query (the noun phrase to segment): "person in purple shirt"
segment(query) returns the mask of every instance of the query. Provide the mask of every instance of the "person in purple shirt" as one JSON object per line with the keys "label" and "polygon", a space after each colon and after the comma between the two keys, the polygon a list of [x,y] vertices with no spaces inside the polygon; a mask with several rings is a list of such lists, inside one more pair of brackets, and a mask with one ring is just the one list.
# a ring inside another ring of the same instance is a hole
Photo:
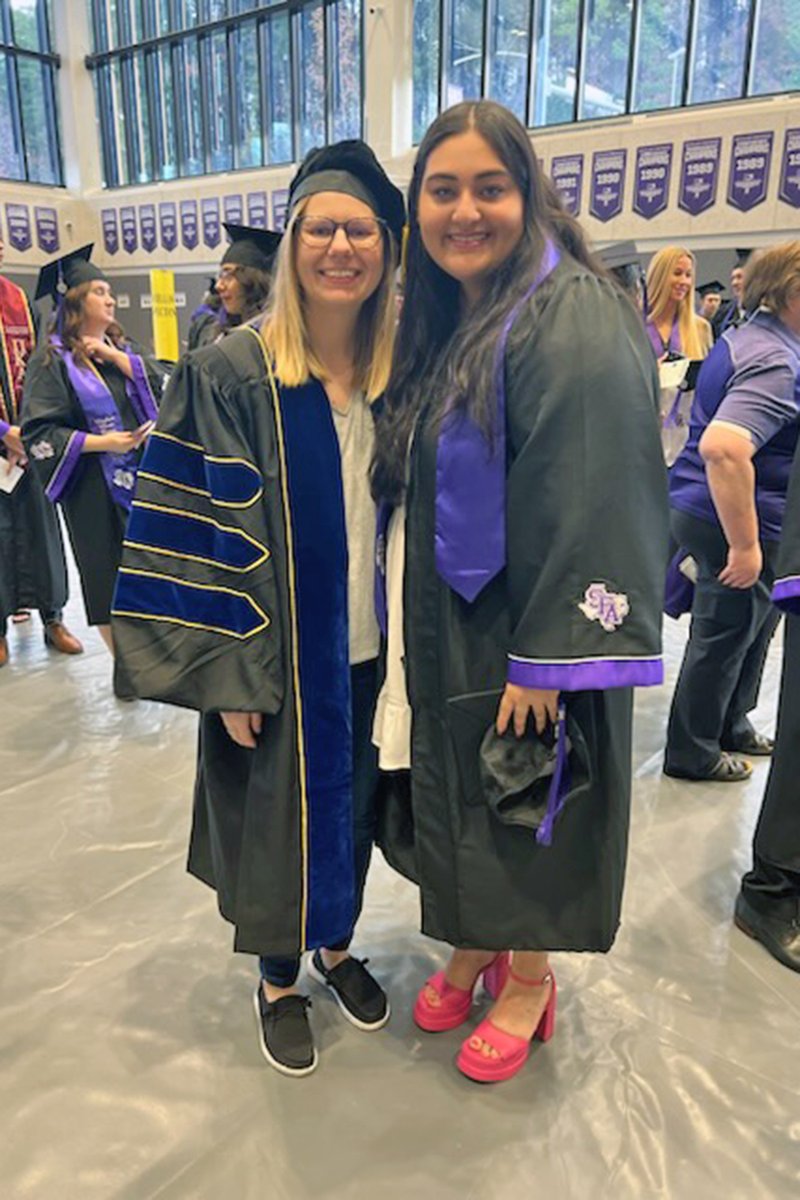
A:
{"label": "person in purple shirt", "polygon": [[704,364],[698,378],[688,443],[671,471],[670,488],[673,536],[697,562],[698,576],[693,605],[691,630],[671,708],[664,768],[667,775],[697,780],[734,781],[747,778],[753,766],[735,754],[771,754],[773,742],[755,731],[747,715],[756,704],[766,650],[779,617],[769,601],[790,473],[800,431],[800,240],[772,247],[749,262],[745,278],[744,303],[755,314],[745,326],[724,333]]}

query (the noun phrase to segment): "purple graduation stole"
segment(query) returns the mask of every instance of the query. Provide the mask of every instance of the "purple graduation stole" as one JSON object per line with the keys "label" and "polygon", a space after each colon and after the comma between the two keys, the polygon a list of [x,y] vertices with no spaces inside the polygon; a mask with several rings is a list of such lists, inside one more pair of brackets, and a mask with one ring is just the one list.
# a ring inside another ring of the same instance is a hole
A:
{"label": "purple graduation stole", "polygon": [[657,359],[667,352],[678,354],[682,353],[679,327],[677,317],[673,323],[666,347],[651,317],[646,320],[646,331]]}
{"label": "purple graduation stole", "polygon": [[[49,339],[64,361],[70,382],[79,400],[90,432],[97,435],[123,430],[122,419],[109,387],[93,364],[87,366],[76,363],[73,353],[64,349],[60,337],[54,335]],[[132,450],[121,455],[103,451],[98,455],[105,483],[112,500],[129,513],[134,495],[138,462],[138,450]],[[158,411],[141,357],[126,350],[133,372],[133,379],[126,379],[125,386],[127,395],[139,424],[157,420]]]}
{"label": "purple graduation stole", "polygon": [[459,595],[471,603],[489,582],[504,568],[506,561],[506,430],[505,351],[510,332],[521,310],[544,280],[558,265],[561,255],[549,237],[533,284],[507,315],[496,347],[494,363],[496,406],[495,435],[491,446],[481,430],[463,409],[451,410],[443,418],[437,448],[435,532],[435,560],[438,574]]}

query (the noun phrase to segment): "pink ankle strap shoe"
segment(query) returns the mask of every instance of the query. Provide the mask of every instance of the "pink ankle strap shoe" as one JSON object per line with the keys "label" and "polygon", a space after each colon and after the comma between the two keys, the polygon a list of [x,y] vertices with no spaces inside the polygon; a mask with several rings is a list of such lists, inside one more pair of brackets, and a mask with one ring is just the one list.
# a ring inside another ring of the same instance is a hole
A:
{"label": "pink ankle strap shoe", "polygon": [[[501,1082],[513,1077],[524,1065],[528,1058],[533,1040],[549,1041],[553,1034],[555,1026],[556,998],[556,981],[550,970],[539,980],[527,980],[510,970],[511,977],[528,986],[544,986],[548,983],[552,983],[552,990],[543,1014],[531,1039],[523,1039],[500,1030],[487,1016],[476,1028],[473,1034],[463,1043],[456,1060],[457,1068],[469,1078],[479,1082]],[[484,1042],[497,1052],[497,1057],[489,1057],[482,1052]]]}
{"label": "pink ankle strap shoe", "polygon": [[[497,999],[508,976],[509,966],[509,956],[507,952],[499,953],[479,974],[472,989],[461,989],[453,986],[447,980],[443,970],[428,979],[418,994],[413,1011],[413,1018],[418,1027],[427,1032],[442,1032],[453,1029],[464,1023],[470,1014],[475,987],[482,976],[484,986],[493,999]],[[440,998],[441,1004],[433,1005],[428,1001],[426,987],[431,987]]]}

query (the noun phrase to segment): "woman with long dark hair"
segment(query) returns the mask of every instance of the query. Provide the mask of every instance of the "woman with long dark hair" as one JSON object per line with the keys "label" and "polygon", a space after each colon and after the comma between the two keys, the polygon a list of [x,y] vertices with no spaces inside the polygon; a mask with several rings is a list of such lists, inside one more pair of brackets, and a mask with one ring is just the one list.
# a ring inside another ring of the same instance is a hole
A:
{"label": "woman with long dark hair", "polygon": [[638,312],[594,262],[577,223],[564,212],[540,171],[525,129],[506,109],[486,101],[460,104],[437,118],[420,145],[409,194],[410,224],[405,302],[373,474],[375,494],[406,509],[404,649],[412,713],[411,778],[415,864],[421,890],[423,932],[454,947],[446,968],[428,980],[413,1010],[418,1025],[431,1032],[455,1027],[468,1018],[473,988],[481,974],[497,998],[488,1019],[463,1043],[457,1065],[468,1076],[485,1082],[509,1078],[523,1065],[535,1032],[546,1039],[554,1027],[555,985],[547,954],[550,950],[608,950],[617,931],[624,873],[630,789],[632,685],[661,683],[660,615],[667,536],[666,484],[657,426],[655,365]]}
{"label": "woman with long dark hair", "polygon": [[49,501],[61,504],[79,572],[88,623],[96,627],[111,650],[110,607],[127,521],[132,506],[142,445],[156,418],[164,375],[160,367],[129,341],[115,318],[115,302],[107,276],[89,261],[91,245],[44,266],[37,290],[37,299],[51,294],[56,301],[56,312],[50,336],[31,358],[25,375],[23,435],[29,457],[40,474]]}

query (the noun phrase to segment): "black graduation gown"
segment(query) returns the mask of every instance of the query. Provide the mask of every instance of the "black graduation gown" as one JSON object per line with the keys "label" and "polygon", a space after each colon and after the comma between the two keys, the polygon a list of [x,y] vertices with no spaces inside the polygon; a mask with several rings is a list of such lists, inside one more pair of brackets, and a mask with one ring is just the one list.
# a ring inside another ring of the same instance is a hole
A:
{"label": "black graduation gown", "polygon": [[[60,498],[73,551],[78,567],[88,623],[92,625],[108,624],[115,579],[120,560],[127,514],[111,497],[104,481],[99,454],[82,454],[68,488]],[[25,378],[23,434],[30,458],[45,489],[63,458],[70,436],[75,430],[88,431],[86,417],[68,376],[66,367],[60,356],[40,346],[31,358]],[[97,369],[111,391],[125,430],[135,430],[140,423],[127,395],[124,375],[111,364],[100,363]],[[130,349],[142,356],[154,398],[159,399],[165,373],[157,363],[143,354],[141,348],[130,343]],[[35,448],[44,446],[53,450],[46,458]]]}
{"label": "black graduation gown", "polygon": [[[611,283],[598,280],[566,258],[515,321],[505,359],[507,446],[506,513],[507,565],[470,604],[441,580],[434,562],[437,424],[423,416],[413,442],[407,503],[407,551],[405,586],[405,649],[412,714],[412,801],[424,932],[458,947],[607,951],[618,927],[626,857],[631,779],[632,691],[617,682],[659,682],[660,622],[668,532],[667,489],[657,421],[657,382],[651,349],[635,310]],[[478,752],[482,736],[494,719],[507,674],[509,655],[541,676],[538,686],[559,687],[588,744],[593,780],[584,796],[567,805],[556,821],[552,846],[538,845],[531,830],[500,823],[490,812],[479,783]],[[622,623],[608,630],[581,612],[589,587],[598,582],[628,600],[629,610]]]}
{"label": "black graduation gown", "polygon": [[[142,463],[115,600],[112,624],[119,668],[135,694],[195,709],[202,715],[188,870],[216,890],[221,914],[235,926],[236,950],[291,957],[314,945],[335,944],[350,934],[354,915],[350,677],[347,620],[347,549],[339,446],[326,393],[317,381],[300,388],[270,387],[264,344],[250,327],[183,358],[173,376]],[[254,751],[240,748],[228,737],[218,713],[228,710],[265,713],[263,730]]]}
{"label": "black graduation gown", "polygon": [[764,798],[754,837],[754,869],[743,881],[743,892],[757,902],[788,902],[788,916],[794,915],[800,895],[800,715],[800,452],[795,458],[782,527],[782,535],[772,598],[786,614],[783,669],[779,702],[776,741]]}
{"label": "black graduation gown", "polygon": [[[66,604],[68,593],[67,573],[62,540],[56,514],[45,498],[39,480],[29,466],[12,493],[0,492],[0,631],[12,614],[21,609],[38,609],[44,614],[57,613]],[[0,353],[0,389],[2,393],[4,409],[12,424],[20,422],[13,387],[9,377],[4,355]],[[0,446],[0,454],[5,454],[5,448]]]}

